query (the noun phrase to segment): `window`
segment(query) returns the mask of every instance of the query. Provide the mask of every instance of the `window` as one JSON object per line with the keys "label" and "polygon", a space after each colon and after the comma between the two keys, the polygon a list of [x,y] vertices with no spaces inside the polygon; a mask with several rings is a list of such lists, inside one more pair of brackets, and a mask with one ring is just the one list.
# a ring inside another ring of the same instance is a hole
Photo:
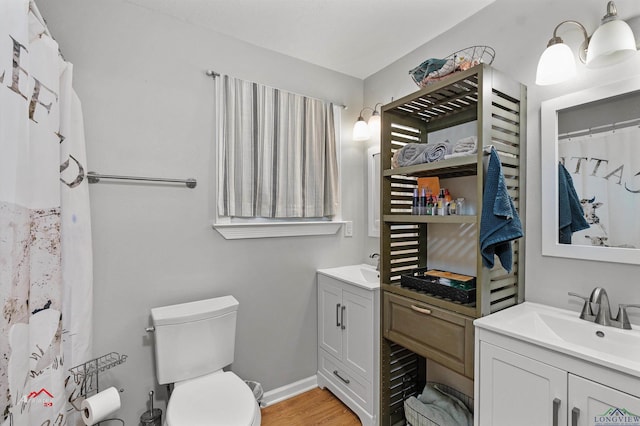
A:
{"label": "window", "polygon": [[217,82],[217,206],[215,226],[226,238],[239,238],[336,233],[339,227],[339,178],[338,173],[339,109],[330,103],[223,75]]}

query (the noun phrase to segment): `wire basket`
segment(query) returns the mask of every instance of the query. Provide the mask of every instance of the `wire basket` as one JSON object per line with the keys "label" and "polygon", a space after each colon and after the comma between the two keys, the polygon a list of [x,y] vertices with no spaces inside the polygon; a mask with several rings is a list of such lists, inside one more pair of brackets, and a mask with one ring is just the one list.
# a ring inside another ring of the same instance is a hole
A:
{"label": "wire basket", "polygon": [[419,87],[425,87],[430,84],[434,83],[456,72],[463,71],[481,63],[491,64],[495,57],[495,50],[488,46],[477,45],[462,49],[455,52],[442,59],[438,59],[432,58],[425,61],[418,66],[409,71],[412,79]]}
{"label": "wire basket", "polygon": [[[443,426],[428,418],[417,410],[414,407],[409,399],[405,399],[404,406],[405,418],[409,426]],[[428,382],[428,384],[433,385],[439,390],[457,399],[464,404],[464,405],[473,415],[474,407],[474,399],[458,390],[449,386],[440,383]]]}

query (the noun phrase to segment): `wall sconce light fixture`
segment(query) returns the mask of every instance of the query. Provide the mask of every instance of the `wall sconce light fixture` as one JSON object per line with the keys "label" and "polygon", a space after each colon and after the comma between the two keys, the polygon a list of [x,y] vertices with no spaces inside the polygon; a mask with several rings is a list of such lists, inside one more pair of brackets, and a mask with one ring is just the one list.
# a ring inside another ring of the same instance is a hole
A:
{"label": "wall sconce light fixture", "polygon": [[[380,133],[381,119],[380,113],[377,109],[378,105],[382,105],[381,103],[377,103],[374,108],[364,107],[361,111],[353,129],[353,140],[358,141],[364,141],[370,139],[371,136]],[[367,123],[363,117],[364,110],[371,110],[372,113]]]}
{"label": "wall sconce light fixture", "polygon": [[536,76],[536,85],[550,85],[566,81],[576,75],[576,66],[573,52],[556,33],[562,24],[570,24],[578,26],[582,31],[584,39],[578,50],[578,58],[589,68],[596,68],[608,66],[624,61],[634,56],[637,51],[636,42],[633,32],[627,23],[618,19],[616,7],[613,1],[609,1],[607,5],[607,13],[602,19],[601,24],[590,38],[583,24],[572,20],[563,21],[555,27],[552,38],[548,42],[547,48],[539,59]]}

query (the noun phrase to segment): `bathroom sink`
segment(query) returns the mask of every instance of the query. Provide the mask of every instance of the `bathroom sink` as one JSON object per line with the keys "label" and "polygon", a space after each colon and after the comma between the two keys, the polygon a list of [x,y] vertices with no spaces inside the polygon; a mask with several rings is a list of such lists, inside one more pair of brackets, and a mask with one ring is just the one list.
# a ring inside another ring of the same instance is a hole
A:
{"label": "bathroom sink", "polygon": [[363,287],[371,289],[372,288],[379,288],[379,271],[376,271],[375,267],[367,264],[360,264],[356,265],[350,265],[332,268],[322,269],[317,272],[326,275]]}
{"label": "bathroom sink", "polygon": [[584,359],[616,369],[620,369],[640,377],[640,332],[635,325],[633,330],[624,330],[612,327],[604,326],[580,319],[578,312],[561,309],[529,302],[526,302],[474,321],[475,326],[506,334],[522,340],[532,342]]}
{"label": "bathroom sink", "polygon": [[379,271],[376,271],[375,268],[371,267],[367,266],[360,266],[359,271],[365,281],[373,283],[379,283]]}

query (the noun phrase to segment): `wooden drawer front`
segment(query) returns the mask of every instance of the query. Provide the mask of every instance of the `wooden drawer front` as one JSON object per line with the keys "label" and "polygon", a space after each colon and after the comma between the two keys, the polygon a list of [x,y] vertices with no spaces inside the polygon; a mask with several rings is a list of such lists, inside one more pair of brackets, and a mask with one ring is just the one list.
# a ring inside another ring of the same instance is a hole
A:
{"label": "wooden drawer front", "polygon": [[473,328],[471,319],[418,301],[391,293],[384,292],[384,337],[401,345],[420,355],[430,359],[469,377],[473,377]]}
{"label": "wooden drawer front", "polygon": [[321,350],[319,354],[319,358],[320,371],[340,389],[347,394],[350,398],[367,411],[371,411],[373,402],[372,385],[362,380],[362,379],[343,367],[341,363],[337,362],[333,357]]}

